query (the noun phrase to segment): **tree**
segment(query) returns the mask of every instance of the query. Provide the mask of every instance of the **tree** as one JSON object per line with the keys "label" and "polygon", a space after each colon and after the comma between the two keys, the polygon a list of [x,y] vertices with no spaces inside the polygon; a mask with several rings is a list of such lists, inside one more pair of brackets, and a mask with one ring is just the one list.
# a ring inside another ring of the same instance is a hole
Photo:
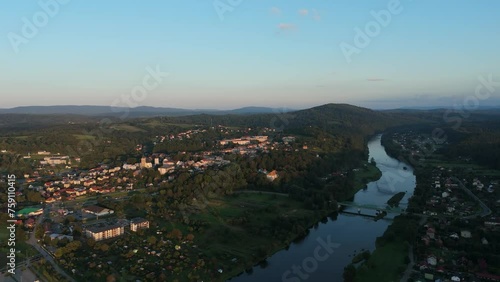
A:
{"label": "tree", "polygon": [[344,270],[343,277],[345,282],[351,282],[355,281],[356,271],[356,269],[353,264],[349,264],[348,266],[344,268]]}
{"label": "tree", "polygon": [[91,247],[95,247],[94,246],[96,243],[94,239],[92,238],[88,238],[87,241],[87,245]]}
{"label": "tree", "polygon": [[65,247],[68,252],[74,252],[78,250],[81,246],[81,242],[79,241],[73,241],[69,243],[68,243]]}
{"label": "tree", "polygon": [[368,260],[371,256],[370,251],[367,250],[363,252],[363,258],[364,260]]}
{"label": "tree", "polygon": [[110,248],[108,244],[102,244],[100,247],[100,248],[103,252],[107,252],[109,249]]}
{"label": "tree", "polygon": [[107,282],[114,282],[116,281],[116,277],[115,279],[114,275],[111,274],[107,276],[106,281]]}
{"label": "tree", "polygon": [[28,191],[27,194],[27,200],[31,202],[34,202],[38,203],[43,201],[43,198],[42,198],[40,193],[36,191]]}
{"label": "tree", "polygon": [[38,239],[42,239],[45,233],[44,229],[42,225],[37,225],[35,231],[35,237]]}
{"label": "tree", "polygon": [[58,259],[62,257],[65,253],[65,252],[64,248],[58,248],[54,254],[57,259],[58,257]]}
{"label": "tree", "polygon": [[182,237],[182,233],[179,229],[175,229],[173,230],[169,233],[167,235],[168,238],[172,238],[180,240]]}
{"label": "tree", "polygon": [[77,238],[81,237],[82,235],[81,231],[75,228],[73,231],[72,236],[76,237]]}
{"label": "tree", "polygon": [[152,236],[149,236],[148,239],[148,244],[149,242],[150,246],[154,246],[152,245],[156,244],[157,240],[156,237]]}
{"label": "tree", "polygon": [[26,233],[23,228],[17,228],[16,231],[16,240],[21,241],[23,241],[23,243],[26,239]]}

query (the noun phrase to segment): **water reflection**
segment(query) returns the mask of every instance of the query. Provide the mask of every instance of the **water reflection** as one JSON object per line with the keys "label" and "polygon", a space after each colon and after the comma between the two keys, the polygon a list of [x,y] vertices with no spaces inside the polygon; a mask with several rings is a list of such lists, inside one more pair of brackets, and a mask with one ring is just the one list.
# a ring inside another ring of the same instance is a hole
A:
{"label": "water reflection", "polygon": [[[264,268],[261,264],[231,280],[238,282],[269,281],[342,281],[343,268],[350,263],[355,254],[368,250],[372,251],[375,247],[376,237],[381,236],[391,222],[390,218],[375,221],[371,218],[356,215],[338,214],[332,214],[328,218],[324,218],[304,235],[296,240],[286,249],[278,252],[266,260]],[[369,160],[373,157],[382,173],[382,177],[377,181],[369,183],[366,188],[359,191],[352,200],[356,203],[383,206],[391,196],[401,191],[406,193],[399,206],[405,208],[409,198],[412,194],[416,183],[412,168],[388,156],[381,144],[381,135],[375,137],[368,143],[369,153]],[[317,261],[313,271],[300,273],[308,277],[303,280],[299,274],[294,272],[295,267],[308,266],[303,264],[310,258],[314,256],[314,252],[319,246],[318,240],[327,240],[327,238],[339,245],[325,261]]]}

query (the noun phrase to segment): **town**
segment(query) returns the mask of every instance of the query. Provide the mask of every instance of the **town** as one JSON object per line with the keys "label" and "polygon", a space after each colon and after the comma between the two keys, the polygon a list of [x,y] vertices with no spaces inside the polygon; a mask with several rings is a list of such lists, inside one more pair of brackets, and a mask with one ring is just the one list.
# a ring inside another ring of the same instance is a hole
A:
{"label": "town", "polygon": [[408,211],[414,214],[422,215],[417,235],[412,243],[415,256],[411,274],[413,281],[500,281],[497,269],[490,267],[499,263],[497,255],[500,242],[498,235],[500,228],[500,187],[499,183],[500,175],[497,171],[473,164],[469,158],[458,155],[455,159],[445,157],[442,150],[447,144],[436,144],[430,135],[423,132],[406,131],[394,133],[387,136],[385,146],[394,156],[409,160],[408,162],[416,167],[418,184]]}
{"label": "town", "polygon": [[[132,157],[118,166],[104,164],[88,169],[79,168],[80,157],[52,153],[41,148],[34,152],[27,152],[22,158],[33,166],[33,172],[24,174],[19,180],[20,186],[15,195],[20,207],[16,213],[18,229],[23,230],[20,234],[44,256],[42,260],[37,254],[31,260],[37,272],[54,271],[60,264],[74,277],[89,277],[85,269],[95,269],[104,274],[110,267],[119,272],[113,265],[120,256],[129,261],[137,257],[129,275],[151,279],[170,273],[180,275],[188,268],[212,277],[224,273],[225,267],[204,257],[193,242],[195,229],[189,229],[152,215],[151,210],[152,197],[158,194],[158,186],[167,185],[186,175],[202,175],[208,170],[221,170],[230,165],[235,155],[251,158],[274,151],[292,153],[309,150],[307,144],[290,135],[282,136],[265,127],[258,132],[269,132],[271,135],[247,135],[217,140],[211,149],[199,152],[161,153],[146,153],[134,162]],[[208,129],[198,129],[184,131],[174,135],[157,136],[153,137],[153,144],[159,146],[166,143],[187,140],[196,135],[205,135]],[[269,171],[262,167],[255,169],[254,173],[261,175],[269,184],[280,178],[280,172],[275,169]],[[237,135],[240,130],[228,129],[218,126],[221,135]],[[163,274],[154,271],[160,262],[153,257],[166,259],[167,265],[163,265]],[[142,153],[147,145],[137,144],[135,148],[137,153]],[[172,208],[165,213],[174,218],[176,209]],[[2,154],[12,154],[17,152],[4,150]],[[213,270],[207,270],[207,265],[214,265]],[[256,131],[246,127],[243,132]],[[59,274],[61,279],[65,276],[64,271]],[[230,261],[236,262],[237,258],[230,257]],[[83,243],[92,248],[82,248]],[[25,256],[29,253],[36,254],[28,249]]]}

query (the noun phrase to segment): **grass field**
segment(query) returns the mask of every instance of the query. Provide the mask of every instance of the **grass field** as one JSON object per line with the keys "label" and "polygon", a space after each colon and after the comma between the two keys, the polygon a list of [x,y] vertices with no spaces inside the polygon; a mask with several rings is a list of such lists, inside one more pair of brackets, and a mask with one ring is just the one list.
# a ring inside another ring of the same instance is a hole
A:
{"label": "grass field", "polygon": [[130,132],[144,132],[146,131],[142,129],[131,125],[125,124],[115,124],[111,126],[112,129],[117,130],[125,131]]}
{"label": "grass field", "polygon": [[376,249],[372,254],[369,260],[359,267],[357,271],[355,281],[360,282],[385,281],[388,282],[394,281],[399,281],[400,275],[406,267],[406,265],[404,261],[408,254],[407,244],[401,240],[396,240],[396,241],[388,243],[386,245],[378,247]]}
{"label": "grass field", "polygon": [[95,140],[96,136],[92,135],[78,134],[74,134],[73,136],[78,140]]}
{"label": "grass field", "polygon": [[449,162],[434,158],[430,159],[428,159],[424,162],[429,165],[436,166],[440,166],[446,169],[463,169],[470,170],[471,173],[478,173],[481,175],[485,176],[500,177],[500,171],[498,170],[490,169],[486,167],[476,164],[474,164],[466,162]]}
{"label": "grass field", "polygon": [[358,191],[363,188],[367,186],[367,183],[378,180],[382,175],[381,171],[374,165],[370,163],[367,163],[366,166],[355,173],[355,185],[353,190],[352,197]]}
{"label": "grass field", "polygon": [[[0,227],[0,252],[2,255],[0,258],[0,265],[5,266],[7,259],[3,254],[7,254],[9,249],[13,247],[17,251],[16,257],[18,261],[21,261],[28,257],[32,256],[38,253],[32,246],[26,243],[20,238],[16,238],[16,246],[8,246],[7,243],[9,232],[4,223]],[[19,228],[21,227],[16,227]]]}
{"label": "grass field", "polygon": [[7,228],[6,229],[7,225],[4,223],[3,222],[0,226],[0,242],[4,242],[4,240],[7,240],[8,236],[8,232],[9,232]]}
{"label": "grass field", "polygon": [[143,125],[150,127],[166,127],[171,126],[183,128],[193,128],[197,126],[198,125],[193,124],[181,123],[170,123],[162,122],[158,120],[153,119],[153,120],[148,121]]}
{"label": "grass field", "polygon": [[[191,219],[205,222],[209,224],[209,228],[204,232],[196,235],[198,244],[203,246],[203,252],[209,257],[218,258],[224,270],[224,280],[232,277],[252,265],[259,259],[263,259],[269,255],[286,247],[298,234],[291,233],[286,240],[278,240],[268,234],[255,233],[255,230],[268,230],[274,220],[279,216],[285,216],[291,218],[311,218],[306,222],[314,223],[314,212],[304,209],[302,203],[284,196],[253,193],[242,193],[234,196],[210,199],[205,211],[192,215]],[[230,224],[232,219],[244,218],[248,221],[244,224]],[[230,262],[235,258],[238,262]],[[308,229],[309,225],[303,228]]]}
{"label": "grass field", "polygon": [[42,261],[44,262],[37,262],[31,265],[32,269],[39,275],[41,275],[44,281],[53,282],[66,282],[67,280],[56,272],[50,263],[46,262]]}

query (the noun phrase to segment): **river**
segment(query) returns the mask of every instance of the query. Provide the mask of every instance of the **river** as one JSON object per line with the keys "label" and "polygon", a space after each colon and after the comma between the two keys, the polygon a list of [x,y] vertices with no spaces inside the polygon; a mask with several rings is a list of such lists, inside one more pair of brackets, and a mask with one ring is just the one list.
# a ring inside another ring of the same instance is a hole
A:
{"label": "river", "polygon": [[[309,234],[303,239],[290,245],[288,249],[279,251],[267,259],[265,266],[255,266],[250,273],[244,273],[232,279],[231,282],[271,282],[278,281],[289,282],[312,281],[316,282],[329,281],[343,281],[342,275],[344,267],[350,263],[354,255],[365,250],[374,251],[376,238],[382,235],[391,222],[390,218],[375,221],[371,218],[357,215],[350,215],[342,213],[335,217],[329,217],[311,228]],[[409,198],[412,194],[416,184],[416,180],[412,168],[387,155],[384,148],[381,144],[381,135],[377,135],[368,142],[369,159],[373,158],[383,175],[379,180],[368,183],[367,188],[357,192],[352,201],[358,204],[367,204],[381,206],[385,206],[388,199],[398,192],[407,192],[400,204],[400,208],[405,208]],[[362,213],[376,213],[372,210],[361,210]],[[352,207],[347,209],[357,212],[357,208]]]}

